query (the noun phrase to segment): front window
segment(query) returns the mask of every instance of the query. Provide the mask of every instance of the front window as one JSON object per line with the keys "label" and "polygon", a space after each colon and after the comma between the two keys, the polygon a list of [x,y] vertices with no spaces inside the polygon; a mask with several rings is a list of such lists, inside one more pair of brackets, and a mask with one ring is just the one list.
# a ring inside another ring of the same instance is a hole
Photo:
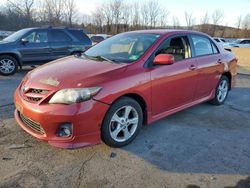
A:
{"label": "front window", "polygon": [[29,29],[24,29],[20,30],[12,34],[4,39],[3,40],[3,41],[10,42],[14,42],[18,40],[19,39],[29,31]]}
{"label": "front window", "polygon": [[31,33],[26,37],[24,38],[30,43],[41,43],[48,42],[48,40],[47,31],[35,31]]}
{"label": "front window", "polygon": [[191,54],[188,52],[190,52],[190,48],[187,36],[182,36],[180,37],[176,37],[172,38],[169,40],[167,40],[166,44],[164,44],[162,48],[161,48],[157,51],[156,55],[161,54],[170,54],[174,56],[174,59],[177,63],[177,61],[181,61],[185,59],[190,58]]}
{"label": "front window", "polygon": [[101,59],[97,57],[103,57],[104,59],[108,59],[116,63],[130,63],[135,61],[141,57],[147,50],[147,49],[161,36],[156,34],[128,33],[123,33],[110,38],[94,46],[85,52],[84,55],[88,58],[92,58]]}

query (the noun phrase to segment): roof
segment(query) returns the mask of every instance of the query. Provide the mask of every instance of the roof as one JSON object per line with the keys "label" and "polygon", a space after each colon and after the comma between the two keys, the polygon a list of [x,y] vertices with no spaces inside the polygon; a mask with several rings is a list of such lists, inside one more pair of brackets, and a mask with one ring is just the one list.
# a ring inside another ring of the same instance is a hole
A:
{"label": "roof", "polygon": [[161,35],[168,34],[182,34],[186,33],[184,34],[188,33],[193,34],[191,33],[196,34],[201,34],[206,35],[206,34],[201,32],[190,30],[182,30],[178,29],[180,30],[164,29],[154,29],[150,30],[139,30],[127,32],[128,33],[146,33],[157,34]]}

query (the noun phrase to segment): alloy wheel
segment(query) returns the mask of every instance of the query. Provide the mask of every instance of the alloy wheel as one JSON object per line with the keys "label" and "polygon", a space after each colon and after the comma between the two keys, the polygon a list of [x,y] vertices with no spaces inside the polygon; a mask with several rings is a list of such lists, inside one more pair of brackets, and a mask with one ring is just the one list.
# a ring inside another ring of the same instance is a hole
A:
{"label": "alloy wheel", "polygon": [[109,131],[112,138],[113,139],[117,142],[124,142],[128,140],[133,136],[136,131],[139,121],[139,117],[138,113],[134,107],[130,106],[124,106],[120,108],[113,114],[109,126]]}
{"label": "alloy wheel", "polygon": [[5,73],[3,74],[8,74],[14,71],[15,69],[15,62],[10,59],[4,59],[0,60],[0,72]]}
{"label": "alloy wheel", "polygon": [[217,94],[217,98],[219,102],[223,102],[225,99],[227,95],[228,91],[228,84],[227,80],[221,80],[220,85],[219,83]]}

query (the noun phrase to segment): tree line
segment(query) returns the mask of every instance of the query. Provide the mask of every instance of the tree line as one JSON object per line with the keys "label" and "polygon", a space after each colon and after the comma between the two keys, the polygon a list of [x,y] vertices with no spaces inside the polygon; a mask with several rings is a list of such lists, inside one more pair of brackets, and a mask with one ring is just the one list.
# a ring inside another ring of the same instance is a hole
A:
{"label": "tree line", "polygon": [[202,31],[214,36],[229,37],[250,37],[250,13],[246,15],[242,15],[238,17],[234,28],[230,27],[223,27],[218,25],[223,24],[224,12],[218,9],[211,13],[207,12],[200,18],[196,18],[192,12],[186,11],[182,13],[178,13],[178,15],[183,14],[186,23],[185,26],[181,26],[179,18],[177,15],[171,15],[169,10],[163,7],[161,3],[157,0],[147,0],[142,3],[134,2],[128,2],[125,0],[110,0],[101,4],[98,4],[95,10],[90,15],[80,13],[75,0],[7,0],[6,4],[0,8],[0,30],[12,30],[14,31],[23,28],[49,25],[50,26],[63,26],[83,28],[89,33],[99,33],[114,34],[126,31],[142,29],[167,28],[174,29],[193,29]]}

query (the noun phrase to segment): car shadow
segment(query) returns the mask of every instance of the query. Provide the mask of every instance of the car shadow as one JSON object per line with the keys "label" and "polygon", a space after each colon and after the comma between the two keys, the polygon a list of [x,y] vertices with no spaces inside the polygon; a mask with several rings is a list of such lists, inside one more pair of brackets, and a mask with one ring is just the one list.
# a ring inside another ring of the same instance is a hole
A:
{"label": "car shadow", "polygon": [[250,176],[245,179],[238,181],[236,185],[231,187],[230,185],[230,187],[228,186],[223,188],[249,188],[250,186]]}
{"label": "car shadow", "polygon": [[137,138],[129,145],[123,148],[121,148],[141,158],[163,170],[184,173],[199,173],[244,174],[249,174],[250,168],[250,149],[249,145],[250,131],[250,88],[244,87],[236,87],[229,95],[226,103],[221,106],[213,106],[208,103],[204,103],[175,114],[163,119],[143,128]]}

